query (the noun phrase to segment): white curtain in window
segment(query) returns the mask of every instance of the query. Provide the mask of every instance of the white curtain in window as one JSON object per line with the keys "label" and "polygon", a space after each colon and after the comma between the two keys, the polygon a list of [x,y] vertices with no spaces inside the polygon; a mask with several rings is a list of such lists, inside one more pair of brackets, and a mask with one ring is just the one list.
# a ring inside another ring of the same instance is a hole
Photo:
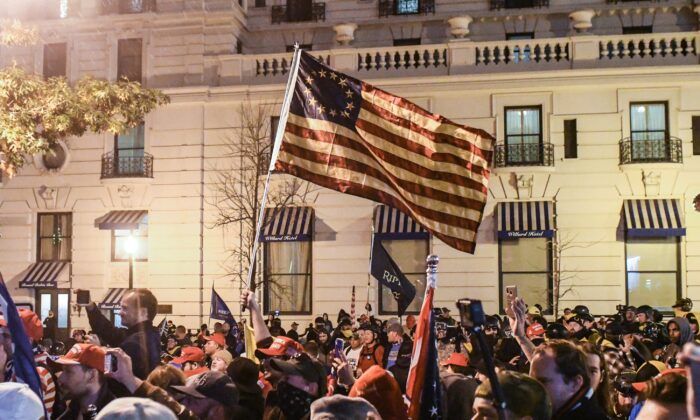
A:
{"label": "white curtain in window", "polygon": [[267,277],[268,305],[270,310],[279,310],[283,312],[292,312],[309,311],[311,307],[310,303],[311,289],[311,243],[307,241],[295,241],[293,242],[271,242],[266,244],[268,248],[267,257]]}

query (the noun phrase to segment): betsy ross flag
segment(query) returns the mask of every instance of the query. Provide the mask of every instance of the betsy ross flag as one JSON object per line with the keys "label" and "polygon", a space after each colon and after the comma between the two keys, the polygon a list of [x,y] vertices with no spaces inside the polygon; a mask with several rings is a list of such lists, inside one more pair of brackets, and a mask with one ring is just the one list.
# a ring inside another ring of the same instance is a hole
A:
{"label": "betsy ross flag", "polygon": [[18,311],[3,279],[0,273],[0,310],[6,323],[11,335],[12,342],[14,346],[14,352],[12,356],[14,372],[18,381],[27,384],[32,391],[43,401],[42,384],[37,369],[31,343],[26,333]]}
{"label": "betsy ross flag", "polygon": [[441,406],[441,386],[439,374],[437,344],[433,308],[433,299],[435,284],[434,280],[429,274],[423,304],[417,321],[410,367],[406,387],[406,395],[409,400],[409,418],[415,420],[438,419],[442,418]]}
{"label": "betsy ross flag", "polygon": [[327,67],[305,52],[299,51],[298,70],[292,72],[293,87],[286,92],[291,99],[282,142],[275,146],[274,168],[325,187],[386,204],[403,211],[444,242],[458,250],[473,253],[478,228],[486,200],[494,138],[484,131],[457,124],[421,108],[406,99],[398,97]]}

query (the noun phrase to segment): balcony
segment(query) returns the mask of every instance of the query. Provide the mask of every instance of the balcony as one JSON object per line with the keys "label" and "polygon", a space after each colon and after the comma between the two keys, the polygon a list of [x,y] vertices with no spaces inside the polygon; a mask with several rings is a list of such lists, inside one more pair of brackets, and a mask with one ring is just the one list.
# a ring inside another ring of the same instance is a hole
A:
{"label": "balcony", "polygon": [[522,143],[520,144],[497,144],[495,147],[495,159],[494,163],[495,167],[532,166],[553,166],[554,158],[554,146],[550,143]]}
{"label": "balcony", "polygon": [[435,13],[435,0],[379,0],[378,5],[378,9],[379,17],[386,17],[394,15],[396,16]]}
{"label": "balcony", "polygon": [[151,12],[156,12],[156,0],[102,0],[102,14],[133,14]]}
{"label": "balcony", "polygon": [[670,136],[664,139],[642,140],[633,139],[628,137],[619,141],[620,161],[620,165],[638,163],[683,163],[682,150],[682,139]]}
{"label": "balcony", "polygon": [[490,0],[490,10],[511,9],[534,8],[549,7],[549,0]]}
{"label": "balcony", "polygon": [[153,155],[144,152],[144,156],[121,156],[115,157],[113,151],[102,155],[102,164],[101,179],[122,178],[153,178]]}
{"label": "balcony", "polygon": [[310,8],[299,7],[295,8],[280,5],[272,6],[271,13],[272,24],[299,22],[307,22],[311,21],[316,22],[321,21],[325,21],[325,2],[313,2]]}

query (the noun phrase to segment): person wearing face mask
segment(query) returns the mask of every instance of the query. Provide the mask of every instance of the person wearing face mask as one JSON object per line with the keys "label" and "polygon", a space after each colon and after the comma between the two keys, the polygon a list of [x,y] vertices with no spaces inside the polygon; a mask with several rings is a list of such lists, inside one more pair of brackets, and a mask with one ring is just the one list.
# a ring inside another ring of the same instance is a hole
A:
{"label": "person wearing face mask", "polygon": [[342,338],[345,342],[344,348],[349,344],[350,337],[353,335],[351,322],[348,318],[344,318],[340,320],[337,328],[334,331],[331,337],[331,343],[335,343],[336,338]]}
{"label": "person wearing face mask", "polygon": [[299,353],[287,361],[277,358],[269,359],[269,366],[279,378],[275,389],[269,393],[266,401],[264,419],[270,419],[299,420],[305,418],[310,412],[311,403],[327,393],[325,369],[304,353]]}

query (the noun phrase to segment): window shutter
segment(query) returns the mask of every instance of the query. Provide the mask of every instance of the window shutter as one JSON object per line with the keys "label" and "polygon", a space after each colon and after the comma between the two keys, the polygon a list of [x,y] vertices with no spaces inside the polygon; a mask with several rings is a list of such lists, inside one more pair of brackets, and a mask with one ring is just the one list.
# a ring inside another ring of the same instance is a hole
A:
{"label": "window shutter", "polygon": [[577,158],[577,119],[571,119],[569,120],[564,120],[564,138],[565,154],[565,158]]}
{"label": "window shutter", "polygon": [[692,137],[693,151],[693,155],[700,155],[700,116],[692,116]]}

